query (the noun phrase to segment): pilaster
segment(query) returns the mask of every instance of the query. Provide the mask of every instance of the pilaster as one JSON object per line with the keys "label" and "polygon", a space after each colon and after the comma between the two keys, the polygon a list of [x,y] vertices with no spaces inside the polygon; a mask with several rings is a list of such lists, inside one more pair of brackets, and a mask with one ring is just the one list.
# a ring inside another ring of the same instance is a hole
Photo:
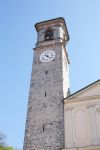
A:
{"label": "pilaster", "polygon": [[67,108],[65,111],[65,147],[68,148],[74,147],[73,136],[73,125],[74,121],[73,123],[73,118],[72,109],[74,108],[69,107],[71,108]]}
{"label": "pilaster", "polygon": [[97,130],[96,123],[96,118],[95,109],[95,105],[92,104],[87,106],[89,114],[90,130],[90,134],[92,135],[90,135],[91,139],[91,145],[96,145],[100,144],[98,138]]}

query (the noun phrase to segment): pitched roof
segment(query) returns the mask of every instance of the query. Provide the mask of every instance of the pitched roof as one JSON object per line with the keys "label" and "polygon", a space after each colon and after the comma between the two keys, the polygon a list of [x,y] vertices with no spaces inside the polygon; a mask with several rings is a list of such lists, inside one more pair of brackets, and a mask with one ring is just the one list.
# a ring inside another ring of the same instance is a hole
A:
{"label": "pitched roof", "polygon": [[90,84],[79,90],[65,98],[64,99],[64,100],[67,99],[71,98],[76,95],[90,87],[94,86],[93,85],[98,83],[99,81],[100,83],[100,79]]}

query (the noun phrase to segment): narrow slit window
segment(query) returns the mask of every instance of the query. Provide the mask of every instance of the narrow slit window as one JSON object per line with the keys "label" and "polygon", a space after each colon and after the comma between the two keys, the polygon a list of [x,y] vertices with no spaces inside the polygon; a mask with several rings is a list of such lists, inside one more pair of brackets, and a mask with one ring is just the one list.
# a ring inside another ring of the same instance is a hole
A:
{"label": "narrow slit window", "polygon": [[46,91],[45,93],[45,98],[46,96]]}
{"label": "narrow slit window", "polygon": [[46,69],[46,75],[48,73]]}
{"label": "narrow slit window", "polygon": [[44,124],[43,126],[43,133],[44,131]]}
{"label": "narrow slit window", "polygon": [[32,106],[30,106],[29,108],[29,112],[31,110]]}

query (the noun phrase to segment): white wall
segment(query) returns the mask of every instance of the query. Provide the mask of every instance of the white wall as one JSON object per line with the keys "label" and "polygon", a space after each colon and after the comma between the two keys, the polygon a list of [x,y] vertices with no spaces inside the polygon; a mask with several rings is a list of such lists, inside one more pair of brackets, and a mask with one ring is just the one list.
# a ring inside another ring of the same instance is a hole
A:
{"label": "white wall", "polygon": [[69,100],[69,102],[65,102],[64,110],[65,120],[65,148],[81,147],[85,147],[91,145],[100,145],[100,98],[92,100],[94,99],[84,101],[80,100],[81,101],[73,100]]}

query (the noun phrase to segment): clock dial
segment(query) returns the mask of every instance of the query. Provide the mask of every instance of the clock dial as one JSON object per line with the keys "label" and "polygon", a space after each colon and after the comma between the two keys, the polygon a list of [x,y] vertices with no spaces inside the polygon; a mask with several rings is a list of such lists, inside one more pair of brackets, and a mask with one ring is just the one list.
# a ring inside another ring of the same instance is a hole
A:
{"label": "clock dial", "polygon": [[46,50],[48,51],[44,51],[40,56],[40,60],[43,62],[48,62],[54,59],[55,57],[55,52],[50,50]]}

